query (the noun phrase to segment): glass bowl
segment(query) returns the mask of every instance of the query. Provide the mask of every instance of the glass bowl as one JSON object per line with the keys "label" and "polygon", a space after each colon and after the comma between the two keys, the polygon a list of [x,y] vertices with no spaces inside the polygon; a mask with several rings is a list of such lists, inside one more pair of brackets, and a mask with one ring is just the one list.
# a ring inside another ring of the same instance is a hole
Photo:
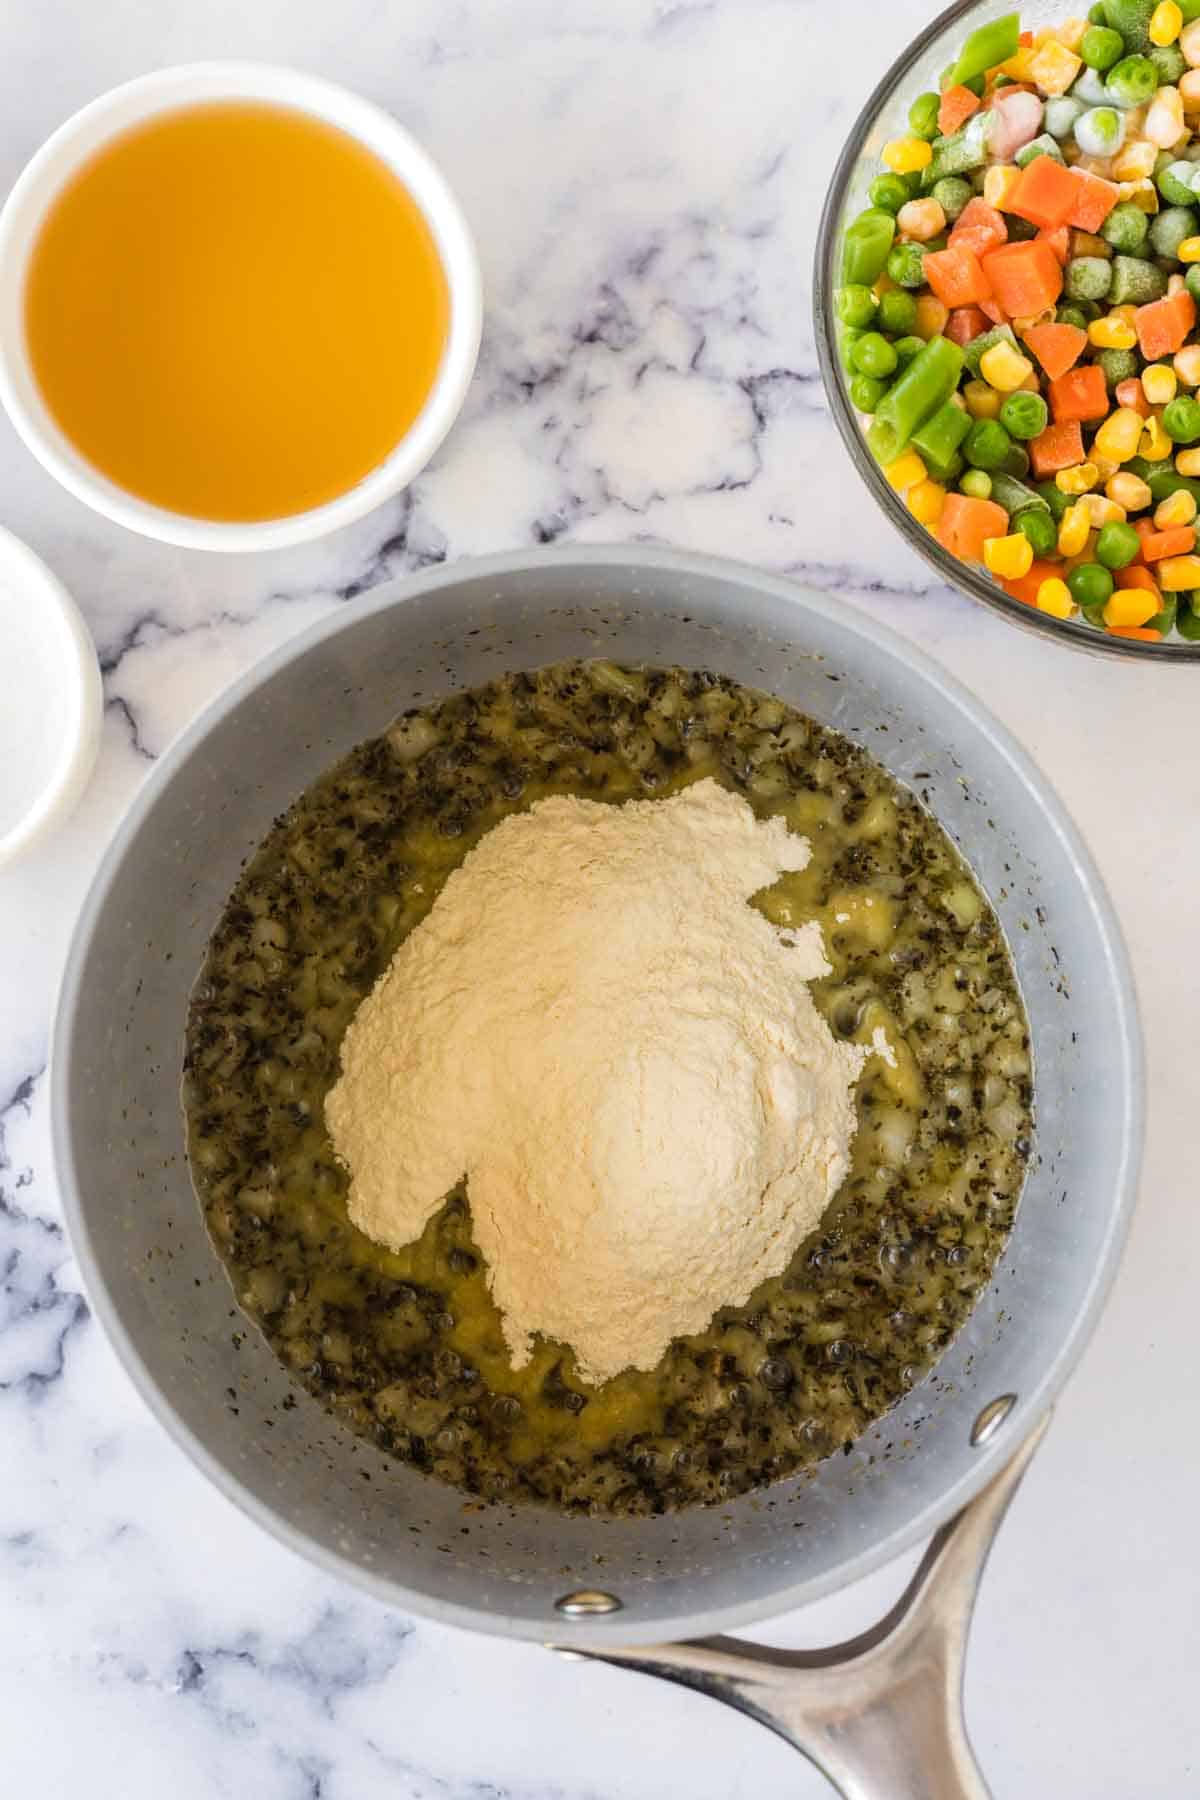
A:
{"label": "glass bowl", "polygon": [[[814,278],[814,308],[819,362],[829,403],[852,462],[875,499],[902,536],[947,585],[965,593],[1021,626],[1073,647],[1101,655],[1179,663],[1200,662],[1200,645],[1174,636],[1156,643],[1113,637],[1082,621],[1057,619],[1009,596],[981,569],[953,558],[908,510],[901,496],[891,488],[867,447],[857,411],[851,405],[837,350],[834,296],[842,234],[849,221],[869,203],[867,188],[881,171],[880,154],[886,141],[908,135],[907,113],[912,100],[924,90],[937,89],[941,72],[956,59],[964,38],[981,23],[1008,10],[1000,0],[960,0],[935,19],[904,51],[865,103],[833,173],[818,232]],[[1020,8],[1022,27],[1036,29],[1087,9],[1068,0],[1032,0]]]}

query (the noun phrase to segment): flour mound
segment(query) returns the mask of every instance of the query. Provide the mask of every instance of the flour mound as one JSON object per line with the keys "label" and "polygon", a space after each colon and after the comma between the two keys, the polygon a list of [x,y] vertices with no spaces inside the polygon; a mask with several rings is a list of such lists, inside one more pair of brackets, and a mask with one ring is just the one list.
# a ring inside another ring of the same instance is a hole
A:
{"label": "flour mound", "polygon": [[467,857],[359,1009],[342,1044],[342,1073],[325,1106],[334,1147],[351,1172],[349,1216],[368,1236],[395,1249],[411,1243],[465,1173],[474,1227],[515,1366],[528,1362],[534,1332],[572,1346],[583,1379],[599,1384],[627,1368],[652,1369],[675,1336],[703,1331],[719,1307],[743,1303],[762,1280],[783,1270],[843,1180],[856,1121],[852,1089],[865,1052],[833,1040],[805,983],[828,971],[817,924],[780,934],[747,900],[786,872],[804,868],[810,847],[780,820],[759,821],[745,802],[708,779],[669,799],[613,805],[556,796],[498,824]]}

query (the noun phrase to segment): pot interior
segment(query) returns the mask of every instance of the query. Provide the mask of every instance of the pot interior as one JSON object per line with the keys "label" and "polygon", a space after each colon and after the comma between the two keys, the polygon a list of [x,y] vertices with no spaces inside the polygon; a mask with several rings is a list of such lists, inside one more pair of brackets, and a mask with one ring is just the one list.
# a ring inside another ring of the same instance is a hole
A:
{"label": "pot interior", "polygon": [[[931,665],[837,602],[729,565],[642,551],[603,550],[493,559],[382,590],[283,649],[223,698],[169,753],[121,830],[86,907],[62,991],[54,1079],[56,1140],[71,1224],[94,1302],[151,1405],[230,1496],[295,1547],[394,1602],[488,1631],[631,1642],[701,1634],[812,1599],[897,1552],[962,1504],[1035,1422],[1078,1351],[1112,1273],[1132,1192],[1139,1128],[1139,1052],[1125,957],[1092,867],[1052,795],[991,719]],[[969,1323],[930,1375],[854,1446],[808,1473],[724,1505],[650,1519],[582,1519],[474,1502],[354,1438],[288,1377],[236,1304],[203,1226],[185,1160],[179,1089],[186,1001],[210,934],[242,863],[279,813],[327,766],[402,710],[511,670],[582,656],[711,668],[768,691],[862,743],[896,778],[918,791],[963,851],[999,914],[1013,952],[1035,1044],[1038,1141],[1010,1244]],[[554,1603],[579,1588],[618,1596],[622,1611],[572,1621]],[[971,1443],[980,1409],[1007,1394],[1017,1402],[985,1444]]]}

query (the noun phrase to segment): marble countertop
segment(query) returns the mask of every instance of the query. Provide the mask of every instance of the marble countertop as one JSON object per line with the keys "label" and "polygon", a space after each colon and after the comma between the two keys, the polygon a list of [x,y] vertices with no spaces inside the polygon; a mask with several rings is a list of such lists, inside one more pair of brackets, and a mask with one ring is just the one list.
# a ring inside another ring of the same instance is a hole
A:
{"label": "marble countertop", "polygon": [[[287,554],[227,560],[155,546],[94,518],[39,471],[0,419],[0,519],[46,557],[79,598],[101,651],[107,705],[101,762],[80,813],[51,845],[0,876],[0,1787],[15,1800],[86,1794],[93,1800],[392,1800],[691,1800],[829,1792],[816,1772],[759,1727],[679,1689],[404,1618],[319,1575],[256,1530],[209,1488],[143,1409],[89,1315],[62,1227],[49,1154],[45,1073],[52,992],[80,899],[109,834],[163,746],[213,694],[269,647],[382,579],[438,560],[539,541],[647,538],[732,554],[812,581],[907,633],[982,694],[1050,773],[1092,843],[1130,937],[1149,1039],[1150,1126],[1141,1207],[1114,1297],[997,1543],[976,1618],[966,1687],[970,1727],[997,1794],[1029,1800],[1173,1800],[1200,1793],[1196,1383],[1191,1311],[1200,1264],[1192,1127],[1195,999],[1190,882],[1200,878],[1195,671],[1104,664],[1035,640],[938,586],[876,515],[846,460],[823,404],[809,314],[809,268],[818,208],[836,150],[867,90],[929,11],[917,1],[810,0],[355,0],[2,1],[0,189],[64,116],[107,86],[159,65],[221,55],[285,60],[345,82],[394,111],[442,161],[478,232],[489,304],[480,371],[462,422],[412,492],[336,538]],[[778,1643],[815,1644],[863,1627],[900,1589],[895,1570],[759,1634]]]}

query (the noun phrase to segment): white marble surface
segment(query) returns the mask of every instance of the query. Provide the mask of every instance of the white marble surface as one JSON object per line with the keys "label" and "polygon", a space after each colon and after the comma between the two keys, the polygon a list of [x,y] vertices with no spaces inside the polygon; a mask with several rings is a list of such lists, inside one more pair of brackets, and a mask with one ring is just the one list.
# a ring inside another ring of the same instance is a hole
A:
{"label": "white marble surface", "polygon": [[[998,1543],[977,1617],[967,1686],[971,1726],[998,1795],[1046,1800],[1176,1800],[1200,1792],[1195,1299],[1200,1240],[1194,1161],[1195,897],[1200,871],[1195,728],[1200,672],[1116,667],[1041,644],[936,586],[867,505],[823,408],[809,317],[809,267],[817,209],[837,145],[867,89],[928,11],[914,0],[539,0],[104,0],[0,0],[0,187],[63,116],[106,86],[154,66],[206,56],[269,56],[337,77],[393,109],[442,159],[478,231],[490,303],[481,370],[464,420],[412,494],[338,538],[290,554],[228,562],[144,543],[92,517],[38,471],[0,420],[0,519],[43,553],[81,600],[105,663],[107,711],[101,767],[78,817],[51,846],[0,877],[0,1785],[11,1800],[86,1794],[93,1800],[392,1800],[683,1800],[828,1792],[818,1775],[760,1728],[682,1691],[394,1615],[308,1570],[218,1499],[144,1412],[88,1315],[62,1228],[47,1142],[45,1063],[52,991],[78,904],[102,846],[159,751],[205,701],[264,650],[390,572],[541,538],[652,538],[727,552],[809,578],[912,635],[984,695],[1051,773],[1093,843],[1131,938],[1149,1037],[1150,1129],[1141,1212],[1114,1298]],[[762,1635],[798,1644],[856,1629],[899,1588],[897,1570]]]}

